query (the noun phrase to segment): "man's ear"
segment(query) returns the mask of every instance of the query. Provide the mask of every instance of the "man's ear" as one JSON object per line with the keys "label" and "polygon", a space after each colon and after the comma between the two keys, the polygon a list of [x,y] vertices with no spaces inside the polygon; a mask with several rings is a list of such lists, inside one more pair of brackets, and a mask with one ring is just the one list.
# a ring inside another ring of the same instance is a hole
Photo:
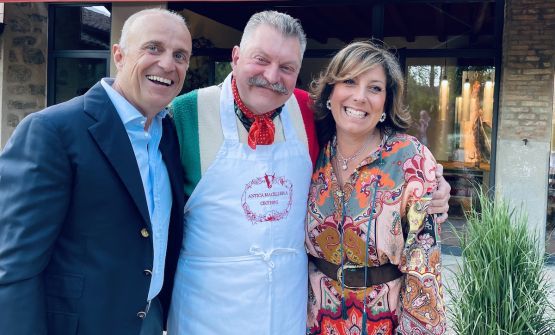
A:
{"label": "man's ear", "polygon": [[118,71],[122,68],[124,60],[124,54],[122,49],[120,45],[118,44],[114,44],[112,47],[112,51],[114,63]]}
{"label": "man's ear", "polygon": [[240,47],[236,45],[236,46],[233,47],[232,52],[232,60],[231,64],[233,71],[236,68],[238,60],[240,56]]}

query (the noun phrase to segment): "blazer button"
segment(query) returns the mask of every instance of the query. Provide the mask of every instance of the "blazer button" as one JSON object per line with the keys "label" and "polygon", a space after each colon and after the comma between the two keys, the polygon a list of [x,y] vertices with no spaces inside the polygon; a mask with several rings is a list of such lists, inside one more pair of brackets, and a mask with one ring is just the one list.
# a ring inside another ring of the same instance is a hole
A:
{"label": "blazer button", "polygon": [[146,276],[150,276],[152,275],[152,271],[148,269],[146,269],[145,268],[144,273]]}
{"label": "blazer button", "polygon": [[142,237],[146,238],[150,236],[150,235],[147,229],[146,228],[142,228],[144,229],[141,229],[140,234],[141,232]]}
{"label": "blazer button", "polygon": [[146,315],[146,312],[142,311],[141,311],[137,313],[137,316],[141,319],[145,319]]}

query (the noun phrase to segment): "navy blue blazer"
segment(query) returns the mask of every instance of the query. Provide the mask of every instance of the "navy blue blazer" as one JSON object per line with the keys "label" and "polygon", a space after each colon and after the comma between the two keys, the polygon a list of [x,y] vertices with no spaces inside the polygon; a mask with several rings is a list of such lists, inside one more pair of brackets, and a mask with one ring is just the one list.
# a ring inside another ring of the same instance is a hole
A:
{"label": "navy blue blazer", "polygon": [[[153,263],[153,244],[148,210],[140,176],[133,150],[122,121],[102,86],[98,83],[84,95],[29,115],[19,125],[0,156],[0,334],[51,334],[55,335],[76,334],[139,334],[142,321],[137,314],[145,308],[150,281],[149,271]],[[173,121],[169,116],[163,120],[163,133],[160,149],[169,174],[173,198],[164,286],[160,297],[167,312],[183,231],[183,212],[184,202],[182,165],[179,160],[179,147]]]}

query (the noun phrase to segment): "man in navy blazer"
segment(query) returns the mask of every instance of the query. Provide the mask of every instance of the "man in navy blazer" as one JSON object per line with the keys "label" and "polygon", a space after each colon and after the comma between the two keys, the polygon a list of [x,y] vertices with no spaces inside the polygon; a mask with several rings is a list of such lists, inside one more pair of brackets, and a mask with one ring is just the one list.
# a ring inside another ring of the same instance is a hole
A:
{"label": "man in navy blazer", "polygon": [[166,10],[155,9],[142,11],[130,17],[124,25],[120,42],[112,47],[117,73],[115,80],[105,78],[83,95],[28,116],[19,125],[0,156],[0,334],[12,335],[47,334],[57,335],[74,334],[161,334],[167,306],[181,242],[184,204],[182,167],[179,161],[179,149],[173,122],[165,107],[182,89],[191,53],[191,37],[182,17]]}

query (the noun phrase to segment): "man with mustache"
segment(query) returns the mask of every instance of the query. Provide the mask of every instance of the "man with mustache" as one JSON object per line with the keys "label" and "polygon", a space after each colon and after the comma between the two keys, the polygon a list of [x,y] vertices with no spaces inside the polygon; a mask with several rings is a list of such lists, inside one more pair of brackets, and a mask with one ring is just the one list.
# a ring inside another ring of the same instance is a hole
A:
{"label": "man with mustache", "polygon": [[[318,153],[318,146],[307,92],[295,88],[307,40],[299,21],[285,14],[273,11],[265,11],[253,15],[246,25],[240,44],[232,49],[232,71],[222,84],[198,90],[176,98],[172,104],[180,142],[181,158],[185,171],[185,193],[191,196],[185,207],[185,236],[176,275],[168,326],[169,334],[305,334],[307,299],[307,258],[304,245],[306,205],[312,168]],[[448,197],[445,192],[436,211],[444,212]]]}

